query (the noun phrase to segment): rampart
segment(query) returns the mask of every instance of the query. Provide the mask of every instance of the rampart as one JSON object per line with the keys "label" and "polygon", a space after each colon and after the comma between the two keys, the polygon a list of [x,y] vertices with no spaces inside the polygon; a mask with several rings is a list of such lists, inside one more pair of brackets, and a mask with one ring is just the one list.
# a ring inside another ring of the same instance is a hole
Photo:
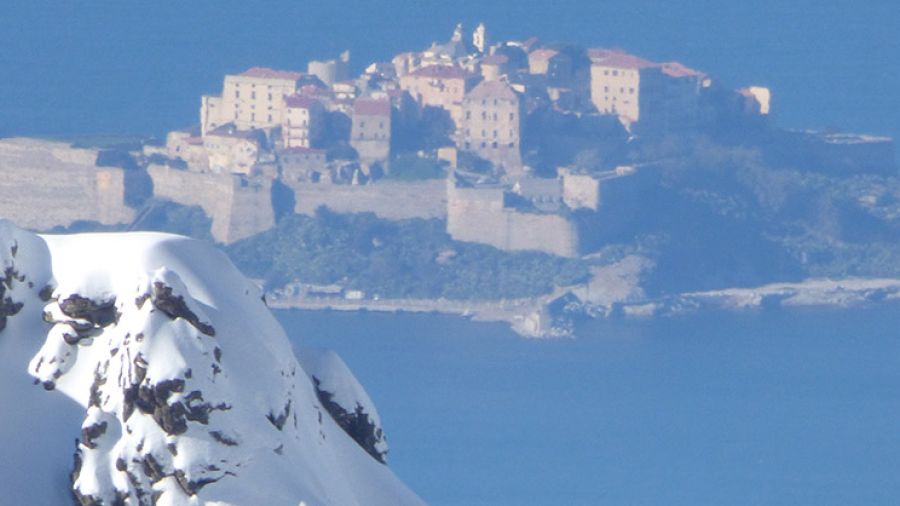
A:
{"label": "rampart", "polygon": [[262,178],[250,179],[238,175],[191,172],[158,165],[150,165],[147,170],[153,181],[155,197],[167,199],[180,204],[200,206],[212,220],[211,233],[218,242],[230,243],[250,236],[273,227],[275,222],[271,198],[271,181]]}
{"label": "rampart", "polygon": [[349,213],[372,212],[381,218],[393,220],[415,218],[433,218],[444,219],[447,215],[446,182],[442,179],[407,182],[382,180],[370,185],[337,185],[299,182],[289,183],[295,194],[295,213],[312,215],[318,207],[323,206],[340,213]]}
{"label": "rampart", "polygon": [[64,143],[30,139],[15,138],[0,140],[0,216],[11,220],[20,226],[35,230],[48,230],[56,226],[67,226],[78,220],[93,221],[108,225],[132,222],[135,211],[124,204],[125,186],[125,174],[123,169],[112,167],[96,168],[97,150],[75,149]]}
{"label": "rampart", "polygon": [[504,202],[504,191],[499,188],[457,188],[453,182],[447,182],[448,203],[447,232],[456,240],[488,244],[502,250],[534,250],[567,257],[577,257],[579,252],[577,228],[574,223],[565,216],[557,214],[524,212],[506,206]]}

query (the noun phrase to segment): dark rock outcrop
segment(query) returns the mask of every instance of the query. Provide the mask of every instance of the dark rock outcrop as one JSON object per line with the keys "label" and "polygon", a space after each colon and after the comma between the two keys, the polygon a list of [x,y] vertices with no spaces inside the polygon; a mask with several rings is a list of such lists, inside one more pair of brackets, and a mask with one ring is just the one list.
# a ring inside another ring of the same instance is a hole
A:
{"label": "dark rock outcrop", "polygon": [[379,462],[386,463],[386,453],[378,450],[378,443],[384,440],[383,431],[372,422],[362,406],[358,404],[353,412],[349,412],[342,406],[333,400],[334,394],[322,389],[320,380],[312,376],[317,396],[322,404],[338,425],[370,455]]}

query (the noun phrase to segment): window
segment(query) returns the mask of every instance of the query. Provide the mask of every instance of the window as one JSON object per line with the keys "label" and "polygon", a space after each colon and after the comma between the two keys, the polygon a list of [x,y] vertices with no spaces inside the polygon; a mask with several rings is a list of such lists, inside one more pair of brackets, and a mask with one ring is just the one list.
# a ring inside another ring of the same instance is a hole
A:
{"label": "window", "polygon": [[481,133],[481,137],[486,137],[486,135],[487,135],[485,130],[482,130]]}
{"label": "window", "polygon": [[255,113],[251,113],[251,121],[255,121]]}
{"label": "window", "polygon": [[498,120],[498,114],[495,112],[493,115],[493,120],[496,121]]}
{"label": "window", "polygon": [[487,119],[487,115],[486,111],[482,111],[481,116],[482,120],[486,120]]}
{"label": "window", "polygon": [[273,118],[271,114],[268,115],[268,120],[267,120],[270,124],[273,120]]}
{"label": "window", "polygon": [[607,93],[609,92],[609,88],[608,86],[604,86],[604,92]]}
{"label": "window", "polygon": [[497,147],[498,149],[498,144],[496,141],[492,143],[492,148],[496,149]]}
{"label": "window", "polygon": [[256,98],[256,93],[257,92],[253,91],[251,93],[251,99],[255,100]]}
{"label": "window", "polygon": [[466,111],[466,116],[465,116],[467,120],[471,119],[471,111]]}
{"label": "window", "polygon": [[612,73],[613,76],[618,76],[619,74],[618,70],[613,70]]}
{"label": "window", "polygon": [[365,121],[360,121],[359,123],[359,127],[361,128],[365,128]]}
{"label": "window", "polygon": [[240,98],[240,92],[241,91],[237,90],[235,92],[235,99]]}
{"label": "window", "polygon": [[497,138],[498,136],[498,132],[497,130],[493,130],[493,138]]}
{"label": "window", "polygon": [[603,73],[606,76],[610,75],[609,74],[609,70],[604,70]]}
{"label": "window", "polygon": [[629,93],[633,95],[635,92],[635,88],[631,87],[633,88],[629,88]]}
{"label": "window", "polygon": [[515,114],[516,113],[513,112],[509,113],[509,120],[511,120],[511,121],[515,119]]}
{"label": "window", "polygon": [[273,95],[270,91],[270,93],[268,93],[268,100],[271,101],[273,100]]}
{"label": "window", "polygon": [[380,122],[379,123],[379,128],[382,129],[384,128],[384,122],[382,121]]}

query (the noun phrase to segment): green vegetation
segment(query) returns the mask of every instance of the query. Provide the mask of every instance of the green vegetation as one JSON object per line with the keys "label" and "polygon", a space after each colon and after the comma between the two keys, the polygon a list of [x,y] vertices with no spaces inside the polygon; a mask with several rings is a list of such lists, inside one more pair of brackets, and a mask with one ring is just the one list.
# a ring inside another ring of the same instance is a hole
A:
{"label": "green vegetation", "polygon": [[453,241],[445,232],[443,221],[417,219],[398,221],[381,220],[369,213],[350,215],[339,214],[320,208],[314,217],[295,215],[284,218],[275,228],[229,246],[226,251],[247,276],[265,279],[268,286],[278,286],[293,280],[319,284],[340,283],[349,288],[362,290],[370,296],[419,298],[490,299],[534,296],[549,292],[557,285],[571,284],[587,279],[588,267],[586,262],[532,252],[509,253],[487,246]]}
{"label": "green vegetation", "polygon": [[391,159],[389,169],[386,178],[395,180],[408,181],[431,179],[438,179],[446,177],[447,172],[444,166],[436,160],[426,158],[422,158],[414,154],[403,154]]}

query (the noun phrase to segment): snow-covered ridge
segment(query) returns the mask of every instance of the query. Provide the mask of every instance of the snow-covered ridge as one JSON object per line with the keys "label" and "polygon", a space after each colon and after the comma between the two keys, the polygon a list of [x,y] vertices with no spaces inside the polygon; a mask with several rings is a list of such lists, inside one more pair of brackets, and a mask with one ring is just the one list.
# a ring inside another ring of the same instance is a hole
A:
{"label": "snow-covered ridge", "polygon": [[[0,260],[2,264],[0,303],[0,367],[17,372],[0,377],[0,397],[28,398],[41,405],[67,406],[56,430],[78,438],[77,447],[64,462],[21,456],[16,465],[34,465],[33,474],[47,473],[40,486],[62,487],[82,504],[387,505],[422,504],[382,463],[387,450],[378,415],[367,394],[338,357],[326,352],[301,352],[301,367],[283,331],[267,309],[257,287],[241,276],[222,253],[200,242],[171,235],[150,233],[34,236],[0,220]],[[34,500],[44,492],[23,482],[13,483],[0,476],[0,488],[21,499]],[[21,382],[25,367],[38,384],[25,393]],[[19,436],[0,432],[0,443]],[[24,410],[14,415],[26,420],[30,413]],[[71,427],[75,412],[82,421]]]}

